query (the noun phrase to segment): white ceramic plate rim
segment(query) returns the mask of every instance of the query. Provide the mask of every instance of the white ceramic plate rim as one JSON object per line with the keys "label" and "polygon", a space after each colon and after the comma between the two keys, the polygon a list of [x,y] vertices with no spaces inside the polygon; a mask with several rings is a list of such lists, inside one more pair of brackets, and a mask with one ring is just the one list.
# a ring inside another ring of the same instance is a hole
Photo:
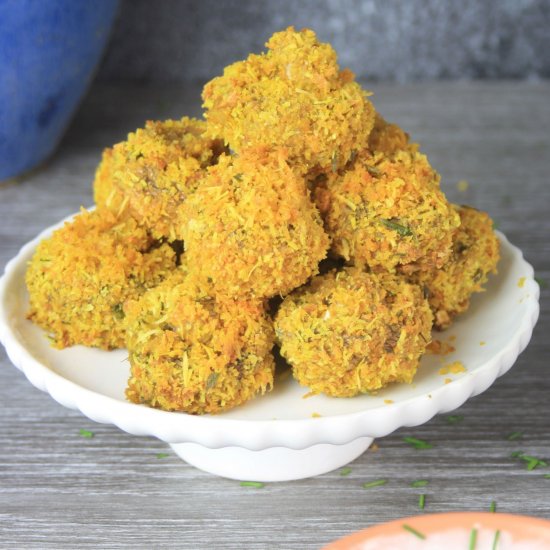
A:
{"label": "white ceramic plate rim", "polygon": [[298,450],[322,443],[340,445],[348,443],[360,437],[382,437],[404,426],[415,426],[426,422],[436,414],[448,412],[462,405],[467,399],[484,391],[500,376],[508,371],[529,342],[539,314],[539,287],[535,281],[533,268],[524,260],[521,251],[510,243],[502,233],[498,232],[502,247],[506,247],[516,262],[520,262],[526,277],[525,285],[527,290],[526,307],[517,331],[491,359],[468,374],[430,392],[430,399],[409,398],[386,407],[382,406],[361,411],[317,418],[260,420],[227,418],[222,415],[212,416],[198,416],[163,411],[122,401],[87,389],[58,374],[36,359],[26,347],[15,325],[14,314],[6,305],[10,286],[15,283],[16,271],[41,240],[63,224],[65,220],[47,229],[21,248],[18,254],[6,266],[4,275],[0,280],[0,340],[13,364],[22,371],[33,385],[49,394],[62,405],[79,411],[94,421],[114,425],[131,434],[154,436],[170,444],[193,442],[212,449],[234,446],[256,451],[278,446]]}

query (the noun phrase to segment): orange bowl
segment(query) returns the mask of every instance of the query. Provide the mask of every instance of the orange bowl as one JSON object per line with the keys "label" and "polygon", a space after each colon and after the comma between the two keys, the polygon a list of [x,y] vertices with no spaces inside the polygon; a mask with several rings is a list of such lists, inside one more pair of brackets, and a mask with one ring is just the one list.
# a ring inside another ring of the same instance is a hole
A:
{"label": "orange bowl", "polygon": [[550,521],[532,517],[499,513],[457,512],[408,517],[368,528],[352,534],[329,544],[322,550],[467,550],[471,549],[480,550],[550,550]]}

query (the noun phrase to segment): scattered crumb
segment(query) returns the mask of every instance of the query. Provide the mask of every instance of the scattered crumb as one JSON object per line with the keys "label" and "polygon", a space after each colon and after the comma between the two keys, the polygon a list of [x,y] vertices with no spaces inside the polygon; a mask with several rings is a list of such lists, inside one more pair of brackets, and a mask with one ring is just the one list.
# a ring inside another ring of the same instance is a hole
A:
{"label": "scattered crumb", "polygon": [[455,361],[439,369],[439,375],[456,374],[466,372],[466,368],[461,361]]}
{"label": "scattered crumb", "polygon": [[450,337],[449,335],[448,341],[450,342],[454,342],[456,339],[456,335],[451,335]]}
{"label": "scattered crumb", "polygon": [[316,412],[313,412],[311,415],[312,418],[320,418],[322,415]]}
{"label": "scattered crumb", "polygon": [[375,443],[373,443],[369,448],[370,451],[374,452],[378,452],[379,450],[379,445]]}
{"label": "scattered crumb", "polygon": [[466,192],[469,187],[469,182],[465,180],[461,180],[457,182],[456,186],[459,192]]}
{"label": "scattered crumb", "polygon": [[448,378],[447,377],[444,381],[445,384],[448,384],[452,382],[452,379]]}
{"label": "scattered crumb", "polygon": [[311,397],[317,395],[314,392],[310,391],[306,393],[302,396],[302,399],[307,399]]}
{"label": "scattered crumb", "polygon": [[517,285],[519,288],[523,288],[526,280],[526,277],[520,277],[518,281]]}
{"label": "scattered crumb", "polygon": [[386,404],[393,404],[394,402],[393,400],[389,399],[385,399],[384,402]]}
{"label": "scattered crumb", "polygon": [[481,346],[485,346],[486,344],[486,342],[484,341],[480,341],[479,344]]}
{"label": "scattered crumb", "polygon": [[436,339],[429,343],[426,349],[430,353],[436,355],[446,355],[451,353],[455,351],[455,347],[446,342],[441,341]]}

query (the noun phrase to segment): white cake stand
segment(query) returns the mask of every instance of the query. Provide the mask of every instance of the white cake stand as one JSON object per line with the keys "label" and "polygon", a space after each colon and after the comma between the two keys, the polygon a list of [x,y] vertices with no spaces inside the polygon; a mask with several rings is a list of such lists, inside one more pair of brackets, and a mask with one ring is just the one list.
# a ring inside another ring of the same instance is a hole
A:
{"label": "white cake stand", "polygon": [[[530,339],[539,311],[539,288],[534,279],[533,269],[523,258],[520,250],[512,245],[499,233],[502,255],[497,276],[491,277],[486,292],[476,295],[468,312],[457,320],[447,332],[433,335],[439,340],[451,340],[457,351],[445,356],[427,355],[423,359],[414,383],[410,385],[394,385],[376,394],[350,398],[330,398],[322,395],[305,398],[308,388],[301,387],[290,377],[279,376],[272,392],[226,413],[214,416],[198,416],[157,410],[127,402],[123,395],[129,372],[126,350],[108,352],[77,346],[60,351],[52,348],[43,332],[24,317],[29,303],[24,281],[26,266],[40,240],[50,235],[61,223],[45,231],[23,247],[17,256],[9,262],[0,283],[0,339],[14,365],[23,371],[33,385],[49,394],[62,405],[80,411],[94,421],[112,424],[131,434],[154,436],[168,443],[183,460],[205,471],[228,478],[262,481],[277,481],[299,479],[318,475],[343,466],[361,455],[375,438],[384,436],[403,426],[415,426],[426,422],[436,414],[448,412],[462,405],[468,398],[484,391],[500,376],[509,370]],[[465,366],[465,372],[441,374],[442,366],[458,360]]]}

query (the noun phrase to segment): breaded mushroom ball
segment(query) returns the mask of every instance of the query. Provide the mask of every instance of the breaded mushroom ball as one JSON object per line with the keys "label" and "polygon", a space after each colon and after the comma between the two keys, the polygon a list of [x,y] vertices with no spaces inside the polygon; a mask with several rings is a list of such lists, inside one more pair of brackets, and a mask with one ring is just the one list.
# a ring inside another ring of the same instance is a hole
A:
{"label": "breaded mushroom ball", "polygon": [[311,201],[304,180],[291,169],[281,151],[268,152],[258,149],[250,149],[235,156],[222,155],[217,165],[210,168],[204,182],[183,206],[185,254],[188,265],[206,280],[212,281],[217,294],[229,297],[254,297],[259,299],[287,293],[301,285],[318,272],[318,264],[326,255],[329,244],[319,213]]}
{"label": "breaded mushroom ball", "polygon": [[499,258],[499,241],[493,230],[493,224],[491,218],[486,213],[467,206],[454,206],[461,218],[461,224],[453,239],[452,255],[442,268],[428,271],[420,271],[411,275],[410,280],[423,288],[427,296],[434,315],[434,326],[442,331],[451,324],[454,317],[468,309],[471,295],[475,292],[480,292],[484,290],[483,285],[487,281],[489,273],[496,272],[496,268]]}
{"label": "breaded mushroom ball", "polygon": [[374,108],[367,98],[367,94],[355,81],[351,71],[338,69],[336,53],[330,45],[318,42],[315,33],[310,30],[295,31],[293,26],[284,31],[275,33],[266,44],[268,51],[260,55],[251,54],[247,59],[226,67],[223,74],[206,84],[203,93],[204,106],[209,129],[215,135],[222,136],[236,153],[253,145],[273,145],[286,148],[294,168],[301,174],[341,168],[348,162],[354,150],[365,146],[374,122]]}
{"label": "breaded mushroom ball", "polygon": [[275,322],[276,337],[281,347],[281,353],[292,366],[293,374],[300,384],[309,387],[312,392],[338,397],[346,397],[377,390],[393,382],[411,382],[417,370],[420,358],[431,338],[432,314],[420,288],[388,273],[378,274],[366,273],[354,267],[314,277],[311,283],[286,297],[277,314]]}
{"label": "breaded mushroom ball", "polygon": [[390,156],[380,153],[372,154],[365,150],[355,161],[353,167],[342,175],[329,178],[324,185],[315,189],[315,200],[324,215],[325,227],[332,240],[332,251],[353,265],[368,266],[372,269],[394,272],[398,269],[404,273],[442,266],[450,256],[453,234],[460,222],[458,216],[439,188],[439,178],[423,154],[399,151]]}
{"label": "breaded mushroom ball", "polygon": [[26,281],[30,297],[30,310],[27,317],[50,333],[53,344],[58,348],[79,344],[107,349],[125,347],[124,304],[129,298],[137,298],[148,288],[156,285],[175,269],[175,254],[168,244],[159,246],[133,219],[119,220],[108,210],[86,211],[82,210],[80,214],[39,244],[26,272]]}
{"label": "breaded mushroom ball", "polygon": [[185,117],[180,120],[148,121],[145,126],[128,135],[128,139],[105,150],[94,180],[94,196],[97,206],[108,208],[119,217],[129,215],[148,228],[154,238],[172,240],[181,239],[180,229],[175,221],[177,208],[195,190],[203,176],[205,168],[215,163],[224,148],[220,140],[205,137],[206,122]]}
{"label": "breaded mushroom ball", "polygon": [[131,369],[126,396],[131,401],[170,411],[182,411],[194,414],[218,413],[241,404],[271,389],[273,383],[274,361],[271,351],[274,343],[273,327],[260,301],[236,301],[231,299],[221,300],[213,297],[208,288],[186,272],[185,263],[170,279],[148,292],[138,301],[130,302],[125,310],[128,321],[128,335],[127,340]]}

